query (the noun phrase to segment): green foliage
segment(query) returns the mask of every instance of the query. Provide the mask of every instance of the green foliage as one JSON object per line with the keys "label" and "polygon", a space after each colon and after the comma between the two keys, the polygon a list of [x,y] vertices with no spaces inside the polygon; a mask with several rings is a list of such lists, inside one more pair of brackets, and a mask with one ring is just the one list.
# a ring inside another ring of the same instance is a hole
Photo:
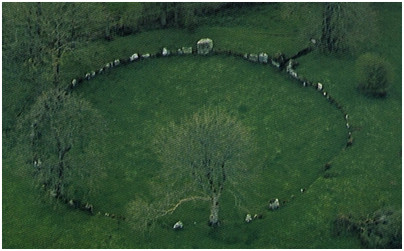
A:
{"label": "green foliage", "polygon": [[360,234],[361,241],[365,248],[385,248],[402,249],[402,218],[401,210],[394,210],[390,208],[384,208],[375,212],[370,219],[367,219],[363,224],[363,229]]}
{"label": "green foliage", "polygon": [[[246,164],[249,154],[254,148],[254,144],[251,142],[249,130],[242,125],[234,116],[230,116],[222,109],[206,108],[196,113],[191,117],[178,124],[171,123],[169,127],[161,132],[156,139],[155,146],[160,159],[164,164],[165,170],[163,175],[169,177],[166,182],[171,182],[171,185],[178,183],[182,188],[202,193],[209,197],[213,201],[212,211],[218,212],[219,199],[221,196],[224,188],[228,184],[232,187],[231,190],[237,195],[237,184],[243,180],[247,182],[249,178]],[[212,212],[211,213],[211,224],[218,224],[218,218],[212,219]],[[198,188],[188,187],[186,185],[189,180]],[[254,173],[254,169],[249,171]]]}
{"label": "green foliage", "polygon": [[373,213],[371,217],[363,220],[357,220],[351,216],[341,215],[334,221],[334,229],[337,235],[353,233],[358,236],[364,248],[402,248],[402,225],[401,210],[395,210],[391,208],[382,208]]}
{"label": "green foliage", "polygon": [[[65,200],[75,199],[76,200],[85,200],[90,193],[96,189],[97,180],[102,174],[104,168],[100,161],[99,151],[93,141],[94,135],[100,136],[105,130],[105,126],[101,117],[95,109],[87,102],[63,91],[53,89],[50,91],[46,92],[41,95],[32,107],[29,114],[24,117],[20,124],[21,136],[21,140],[30,156],[28,162],[33,166],[34,174],[38,186],[43,188],[47,194],[53,197]],[[90,118],[90,121],[85,121]]]}
{"label": "green foliage", "polygon": [[367,53],[362,55],[357,59],[356,66],[356,72],[359,90],[366,94],[374,96],[379,97],[385,96],[393,80],[392,77],[393,72],[392,67],[386,60],[375,54]]}
{"label": "green foliage", "polygon": [[340,3],[335,2],[331,3],[282,3],[281,8],[281,16],[287,20],[293,20],[300,19],[302,24],[298,31],[298,38],[304,45],[312,38],[318,40],[316,44],[321,52],[327,54],[335,54],[339,55],[350,54],[355,54],[375,45],[378,40],[377,35],[378,29],[377,24],[377,16],[370,3]]}

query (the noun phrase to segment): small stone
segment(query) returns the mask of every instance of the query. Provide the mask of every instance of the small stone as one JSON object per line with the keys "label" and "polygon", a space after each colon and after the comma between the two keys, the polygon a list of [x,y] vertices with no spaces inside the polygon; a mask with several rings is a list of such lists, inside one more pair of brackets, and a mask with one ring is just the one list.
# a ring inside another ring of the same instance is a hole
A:
{"label": "small stone", "polygon": [[263,52],[259,54],[258,59],[260,63],[266,63],[264,64],[268,63],[268,54]]}
{"label": "small stone", "polygon": [[183,223],[180,221],[179,221],[175,223],[173,227],[174,230],[178,230],[183,228]]}
{"label": "small stone", "polygon": [[277,199],[273,199],[269,201],[269,209],[274,210],[278,209],[280,205],[279,202],[280,201],[276,198]]}
{"label": "small stone", "polygon": [[323,89],[323,85],[321,83],[317,83],[317,90],[321,91]]}
{"label": "small stone", "polygon": [[245,222],[249,223],[250,222],[253,220],[251,216],[251,214],[247,214],[245,220]]}
{"label": "small stone", "polygon": [[139,57],[137,53],[134,53],[130,58],[130,60],[131,62],[137,60]]}
{"label": "small stone", "polygon": [[167,56],[171,53],[164,47],[162,50],[162,54],[163,56]]}
{"label": "small stone", "polygon": [[256,54],[249,54],[249,60],[253,62],[258,62],[258,55]]}
{"label": "small stone", "polygon": [[147,53],[140,56],[145,59],[150,57],[150,55],[151,54]]}
{"label": "small stone", "polygon": [[182,50],[184,54],[192,54],[192,47],[182,47]]}

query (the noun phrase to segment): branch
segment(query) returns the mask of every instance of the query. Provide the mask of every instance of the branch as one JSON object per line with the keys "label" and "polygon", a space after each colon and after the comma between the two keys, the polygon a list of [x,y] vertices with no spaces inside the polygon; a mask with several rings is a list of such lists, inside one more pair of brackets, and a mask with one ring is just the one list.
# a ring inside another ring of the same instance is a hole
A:
{"label": "branch", "polygon": [[165,215],[174,213],[174,212],[182,203],[190,201],[199,200],[209,201],[211,199],[208,197],[197,196],[194,196],[190,197],[182,199],[176,204],[171,208],[163,212],[163,214],[159,216],[161,217],[165,216]]}

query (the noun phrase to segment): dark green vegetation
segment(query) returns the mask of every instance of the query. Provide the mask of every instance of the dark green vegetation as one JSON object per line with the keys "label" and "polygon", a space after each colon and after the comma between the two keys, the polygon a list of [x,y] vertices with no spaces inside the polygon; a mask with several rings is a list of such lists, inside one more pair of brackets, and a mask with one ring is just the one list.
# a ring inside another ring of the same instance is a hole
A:
{"label": "dark green vegetation", "polygon": [[356,71],[358,84],[358,88],[365,93],[376,97],[380,96],[382,97],[386,95],[393,78],[392,74],[392,67],[386,60],[379,56],[372,54],[368,53],[363,55],[362,55],[357,59],[356,66]]}
{"label": "dark green vegetation", "polygon": [[[155,201],[160,199],[153,190],[164,186],[159,183],[159,173],[165,170],[150,147],[156,129],[190,115],[205,105],[222,105],[251,129],[257,143],[257,150],[251,160],[251,172],[257,172],[259,178],[251,182],[250,193],[241,210],[234,207],[234,200],[231,194],[223,194],[222,214],[223,222],[221,228],[211,229],[206,220],[209,204],[200,201],[184,203],[172,215],[162,218],[152,232],[141,233],[133,230],[127,222],[97,215],[91,216],[63,205],[55,209],[40,199],[38,191],[32,189],[31,165],[27,165],[13,139],[13,126],[7,127],[15,118],[14,108],[24,106],[21,100],[27,96],[26,107],[35,97],[29,97],[30,81],[20,82],[16,74],[23,67],[13,65],[3,69],[3,124],[8,130],[3,130],[3,248],[234,248],[360,248],[360,240],[353,236],[333,236],[333,221],[341,214],[360,219],[385,206],[401,209],[401,25],[401,4],[371,4],[377,13],[381,40],[371,50],[389,59],[396,76],[386,97],[382,99],[369,98],[357,93],[354,70],[356,55],[337,58],[313,52],[299,59],[298,73],[314,81],[321,81],[327,89],[348,111],[354,132],[354,146],[345,150],[346,130],[342,115],[320,95],[311,89],[300,87],[287,76],[268,66],[257,65],[230,57],[220,56],[209,57],[187,56],[148,60],[117,69],[86,83],[74,93],[86,99],[96,107],[107,122],[109,131],[106,138],[96,138],[100,149],[106,148],[104,165],[108,173],[101,181],[101,192],[89,195],[96,211],[125,215],[129,201],[139,198]],[[136,52],[154,52],[165,46],[170,49],[194,45],[199,38],[212,37],[216,48],[224,48],[244,52],[264,51],[271,55],[279,51],[290,55],[305,47],[295,36],[302,24],[297,17],[282,18],[280,4],[266,4],[239,8],[228,8],[210,16],[192,33],[174,28],[144,32],[128,37],[117,37],[111,42],[96,40],[62,57],[60,78],[67,81],[116,58],[127,57]],[[266,209],[268,200],[275,197],[288,202],[277,211],[271,212]],[[243,220],[246,213],[263,213],[264,218],[246,225]],[[172,231],[172,225],[179,220],[184,222],[184,230],[179,232]],[[323,171],[323,165],[332,160],[331,170]],[[300,193],[300,188],[306,188],[306,193]]]}

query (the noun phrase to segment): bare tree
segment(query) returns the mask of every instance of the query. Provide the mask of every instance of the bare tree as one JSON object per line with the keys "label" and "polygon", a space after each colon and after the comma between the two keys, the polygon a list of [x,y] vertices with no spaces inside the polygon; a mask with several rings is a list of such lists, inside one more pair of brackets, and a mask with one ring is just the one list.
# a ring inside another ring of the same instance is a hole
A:
{"label": "bare tree", "polygon": [[[162,172],[167,184],[166,191],[175,191],[166,197],[161,203],[160,208],[171,205],[168,209],[157,211],[156,216],[161,216],[174,211],[181,203],[192,200],[210,200],[210,207],[209,226],[219,226],[219,213],[221,197],[225,188],[237,193],[241,180],[248,181],[248,174],[246,164],[249,154],[253,148],[249,130],[245,127],[234,117],[229,115],[222,109],[208,108],[196,113],[191,117],[184,120],[179,124],[172,123],[158,134],[155,144],[156,150],[164,167]],[[172,194],[179,196],[188,195],[189,197],[181,199],[175,204]]]}
{"label": "bare tree", "polygon": [[87,198],[88,194],[96,188],[97,179],[103,174],[103,168],[100,162],[101,155],[93,140],[95,136],[102,137],[105,128],[102,118],[94,108],[87,102],[58,89],[53,89],[50,91],[46,92],[41,95],[33,106],[29,114],[25,116],[24,120],[21,124],[21,129],[27,133],[22,134],[23,141],[28,145],[28,149],[31,155],[30,162],[33,166],[34,170],[34,174],[38,185],[40,186],[52,197],[64,200],[83,200]]}

